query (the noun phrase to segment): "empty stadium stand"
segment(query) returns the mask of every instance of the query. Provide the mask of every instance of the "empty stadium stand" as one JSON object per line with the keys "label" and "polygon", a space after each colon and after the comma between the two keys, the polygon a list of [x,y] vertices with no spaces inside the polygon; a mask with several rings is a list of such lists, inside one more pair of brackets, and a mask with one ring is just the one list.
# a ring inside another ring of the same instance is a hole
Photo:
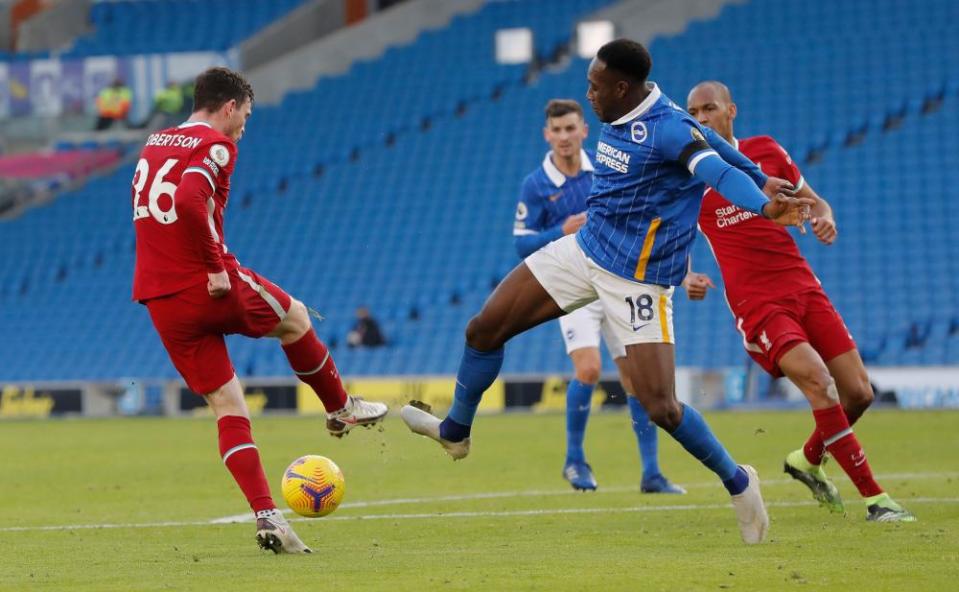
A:
{"label": "empty stadium stand", "polygon": [[[496,65],[492,59],[494,30],[510,26],[532,27],[539,56],[552,56],[571,39],[576,21],[610,2],[590,0],[530,0],[493,2],[341,76],[321,80],[313,90],[289,95],[279,107],[257,107],[242,142],[227,221],[227,241],[239,258],[328,317],[316,327],[323,338],[342,344],[356,305],[368,305],[381,322],[392,345],[374,350],[334,349],[341,370],[351,375],[452,374],[460,356],[463,327],[497,281],[517,262],[510,232],[520,180],[543,159],[542,106],[553,96],[584,98],[586,61],[573,58],[530,79],[526,67]],[[959,362],[959,246],[950,238],[958,214],[946,204],[946,175],[958,165],[959,43],[948,31],[959,15],[955,1],[923,0],[924,18],[915,18],[916,6],[891,0],[810,1],[758,0],[724,9],[716,19],[692,23],[684,33],[653,42],[654,78],[680,104],[687,89],[701,79],[718,78],[730,84],[740,108],[739,135],[772,134],[791,151],[811,184],[835,206],[840,233],[836,246],[825,248],[808,235],[798,239],[871,363],[888,365],[939,364]],[[15,220],[0,223],[0,379],[67,379],[168,378],[175,375],[144,310],[129,299],[134,254],[129,189],[132,163]],[[680,290],[675,296],[678,363],[703,367],[741,366],[747,360],[720,293],[690,304]],[[504,372],[512,375],[567,371],[568,363],[555,324],[546,324],[508,344]],[[290,372],[277,345],[235,338],[230,347],[240,376],[285,376]],[[720,279],[707,247],[698,240],[694,266]],[[864,14],[875,15],[869,31],[847,31],[843,23]],[[147,35],[137,51],[172,50],[165,40]],[[209,43],[227,43],[240,33],[228,28]],[[599,126],[590,113],[591,141]],[[897,35],[907,21],[910,35]]]}
{"label": "empty stadium stand", "polygon": [[97,55],[128,55],[190,51],[227,50],[259,29],[302,4],[304,0],[271,0],[267,2],[256,0],[149,0],[134,1],[101,2],[93,5],[90,16],[93,33],[79,38],[67,55],[71,57],[83,57]]}

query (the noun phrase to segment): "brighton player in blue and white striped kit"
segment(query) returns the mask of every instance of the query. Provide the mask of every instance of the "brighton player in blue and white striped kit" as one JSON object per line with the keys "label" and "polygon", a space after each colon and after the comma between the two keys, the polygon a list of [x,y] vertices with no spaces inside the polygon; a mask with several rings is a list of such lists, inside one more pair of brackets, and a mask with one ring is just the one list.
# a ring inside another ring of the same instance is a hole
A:
{"label": "brighton player in blue and white striped kit", "polygon": [[[566,455],[562,474],[575,490],[596,490],[597,484],[583,447],[593,392],[601,373],[600,334],[618,367],[621,382],[626,393],[633,427],[638,443],[643,472],[640,487],[642,493],[661,493],[682,494],[685,490],[673,484],[661,473],[658,463],[658,430],[636,398],[629,395],[632,391],[625,367],[626,350],[606,320],[602,303],[597,300],[560,318],[559,322],[567,353],[573,363],[575,376],[568,384],[566,396]],[[540,166],[524,178],[513,231],[517,253],[524,258],[563,236],[575,233],[586,221],[586,201],[592,186],[593,165],[590,156],[582,147],[589,130],[580,103],[567,99],[553,99],[545,107],[544,138],[551,148]]]}
{"label": "brighton player in blue and white striped kit", "polygon": [[520,263],[498,286],[466,330],[466,345],[458,373],[453,405],[443,421],[415,405],[406,405],[400,413],[412,431],[437,441],[455,460],[469,453],[471,424],[484,391],[493,383],[502,365],[505,344],[511,337],[599,299],[615,334],[627,348],[626,367],[634,392],[651,419],[719,478],[731,497],[742,539],[749,545],[765,539],[769,522],[755,469],[735,462],[696,410],[676,400],[671,296],[685,275],[705,182],[743,209],[785,224],[801,225],[808,217],[809,199],[788,197],[780,192],[792,187],[787,181],[769,177],[716,134],[705,129],[646,80],[653,64],[647,50],[638,42],[622,39],[604,45],[589,66],[587,97],[603,126],[597,149],[593,187],[587,202],[587,221],[578,233],[552,242]]}

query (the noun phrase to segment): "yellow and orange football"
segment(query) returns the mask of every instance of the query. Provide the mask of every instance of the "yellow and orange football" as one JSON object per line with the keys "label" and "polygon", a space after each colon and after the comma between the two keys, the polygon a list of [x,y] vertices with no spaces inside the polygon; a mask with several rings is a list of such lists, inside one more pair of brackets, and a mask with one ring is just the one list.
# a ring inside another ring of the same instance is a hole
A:
{"label": "yellow and orange football", "polygon": [[320,455],[306,455],[292,462],[284,473],[282,481],[282,494],[288,506],[297,514],[307,517],[321,517],[330,514],[341,504],[345,491],[345,483],[343,474],[339,467],[330,459]]}

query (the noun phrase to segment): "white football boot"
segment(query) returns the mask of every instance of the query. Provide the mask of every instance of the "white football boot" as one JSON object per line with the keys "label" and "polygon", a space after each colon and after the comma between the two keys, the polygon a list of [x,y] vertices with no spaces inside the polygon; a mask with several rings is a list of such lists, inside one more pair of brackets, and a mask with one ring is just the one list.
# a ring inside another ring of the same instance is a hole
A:
{"label": "white football boot", "polygon": [[328,414],[326,423],[328,431],[332,436],[341,437],[345,435],[356,426],[370,427],[381,421],[387,414],[388,408],[385,403],[366,401],[360,397],[348,396],[347,403],[342,409]]}
{"label": "white football boot", "polygon": [[312,553],[311,549],[302,542],[279,510],[274,509],[256,512],[256,537],[258,545],[263,549],[268,549],[277,554],[283,553],[296,554]]}
{"label": "white football boot", "polygon": [[736,495],[731,496],[733,506],[735,510],[742,539],[746,544],[758,544],[764,540],[769,528],[769,520],[760,489],[760,483],[758,474],[752,466],[746,465],[740,465],[748,475],[748,485],[744,491]]}
{"label": "white football boot", "polygon": [[445,439],[440,436],[440,428],[441,420],[430,413],[430,406],[419,401],[411,401],[409,405],[404,406],[401,411],[401,417],[411,431],[431,439],[439,443],[454,460],[464,459],[469,453],[470,449],[470,437],[456,443]]}

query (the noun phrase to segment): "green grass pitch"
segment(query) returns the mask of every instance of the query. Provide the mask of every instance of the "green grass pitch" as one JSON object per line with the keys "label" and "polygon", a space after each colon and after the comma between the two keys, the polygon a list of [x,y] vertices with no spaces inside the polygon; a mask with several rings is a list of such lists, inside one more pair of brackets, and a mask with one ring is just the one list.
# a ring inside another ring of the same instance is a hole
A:
{"label": "green grass pitch", "polygon": [[880,482],[919,517],[919,523],[899,525],[866,524],[862,502],[834,462],[828,465],[847,502],[848,516],[831,515],[812,504],[808,493],[781,473],[782,456],[802,443],[812,423],[808,412],[707,413],[708,420],[739,462],[754,464],[760,472],[772,522],[768,542],[750,548],[741,543],[728,498],[720,484],[665,435],[661,435],[661,461],[667,476],[690,489],[687,496],[656,497],[638,494],[639,462],[626,413],[594,413],[587,434],[587,451],[601,488],[596,493],[573,493],[560,476],[564,447],[562,415],[517,414],[480,417],[475,427],[473,454],[453,464],[434,443],[409,434],[397,418],[387,421],[383,430],[360,430],[339,441],[326,435],[318,418],[272,417],[254,419],[254,430],[275,495],[283,468],[298,455],[313,453],[332,457],[346,473],[345,505],[328,518],[296,521],[297,532],[316,551],[310,556],[275,556],[256,548],[252,523],[210,523],[215,519],[246,513],[246,503],[217,457],[215,426],[211,419],[63,420],[0,423],[0,590],[130,591],[135,590],[540,590],[632,590],[655,591],[782,590],[879,591],[956,590],[959,582],[959,413],[873,410],[856,429]]}

